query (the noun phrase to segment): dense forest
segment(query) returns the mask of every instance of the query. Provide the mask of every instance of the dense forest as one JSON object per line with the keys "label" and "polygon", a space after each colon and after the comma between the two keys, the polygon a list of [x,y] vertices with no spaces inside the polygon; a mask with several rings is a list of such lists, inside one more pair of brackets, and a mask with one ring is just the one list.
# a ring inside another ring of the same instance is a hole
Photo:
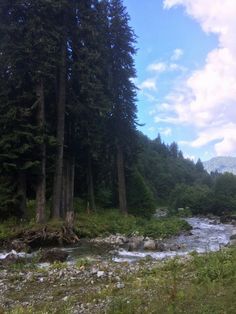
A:
{"label": "dense forest", "polygon": [[[181,207],[191,207],[195,213],[213,212],[221,212],[223,203],[225,210],[233,209],[236,205],[236,178],[232,175],[207,174],[200,160],[196,164],[184,158],[176,143],[165,145],[158,134],[156,140],[151,140],[138,131],[137,109],[136,104],[137,88],[134,83],[135,74],[134,59],[136,51],[136,37],[129,23],[129,16],[121,0],[22,0],[8,1],[0,0],[0,7],[0,151],[0,213],[3,220],[13,216],[27,219],[27,208],[29,201],[34,204],[37,223],[52,218],[61,218],[69,221],[73,218],[75,206],[74,199],[81,199],[87,211],[94,211],[98,208],[114,208],[119,207],[121,212],[150,217],[157,205],[169,205],[173,211]],[[230,188],[225,192],[226,185]]]}

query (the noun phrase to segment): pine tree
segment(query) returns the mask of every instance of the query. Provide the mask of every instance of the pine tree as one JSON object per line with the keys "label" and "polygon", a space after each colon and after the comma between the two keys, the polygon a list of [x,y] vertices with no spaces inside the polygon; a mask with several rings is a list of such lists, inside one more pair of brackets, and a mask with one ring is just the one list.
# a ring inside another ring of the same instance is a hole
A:
{"label": "pine tree", "polygon": [[63,172],[64,150],[65,128],[65,113],[66,103],[67,81],[67,49],[68,27],[68,3],[61,0],[59,6],[58,20],[56,21],[57,25],[61,24],[61,32],[59,38],[59,45],[60,49],[59,53],[58,74],[57,86],[58,86],[57,100],[56,111],[56,122],[57,120],[56,132],[57,146],[56,161],[53,185],[53,203],[52,214],[53,218],[60,218],[62,215],[62,209],[63,183]]}
{"label": "pine tree", "polygon": [[96,0],[84,0],[79,2],[78,8],[79,10],[78,18],[79,24],[78,35],[79,33],[78,66],[79,90],[78,98],[79,102],[78,107],[78,117],[79,141],[82,149],[85,155],[87,173],[88,199],[89,206],[91,210],[96,210],[94,184],[94,164],[98,158],[98,156],[101,152],[101,146],[104,139],[104,126],[106,114],[110,108],[107,84],[109,57],[108,19],[107,12],[107,1],[100,2]]}
{"label": "pine tree", "polygon": [[133,141],[134,136],[134,131],[136,127],[136,107],[135,103],[136,93],[136,89],[132,79],[136,76],[133,57],[136,52],[134,45],[135,43],[135,36],[133,31],[129,25],[129,16],[121,0],[110,0],[110,33],[111,55],[111,77],[112,81],[111,85],[112,103],[112,108],[110,120],[110,126],[115,145],[116,151],[117,172],[118,180],[119,208],[122,212],[127,213],[126,187],[125,170],[125,162],[126,154]]}
{"label": "pine tree", "polygon": [[16,200],[16,206],[21,214],[24,215],[26,206],[26,179],[30,172],[34,172],[38,165],[38,161],[34,151],[37,146],[37,129],[34,124],[34,107],[33,105],[35,96],[33,92],[32,68],[28,58],[29,56],[27,30],[28,7],[26,3],[18,0],[14,4],[5,2],[0,2],[0,32],[1,36],[0,51],[0,62],[1,66],[0,73],[0,109],[1,117],[0,126],[2,131],[0,145],[1,173],[15,183],[17,187],[11,191],[17,194],[11,197]]}

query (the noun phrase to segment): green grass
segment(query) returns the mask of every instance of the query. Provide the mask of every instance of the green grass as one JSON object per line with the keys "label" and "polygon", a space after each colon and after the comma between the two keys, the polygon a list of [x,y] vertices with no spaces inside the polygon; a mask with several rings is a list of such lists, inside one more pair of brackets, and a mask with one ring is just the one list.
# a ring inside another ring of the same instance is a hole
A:
{"label": "green grass", "polygon": [[[107,236],[111,234],[118,234],[116,233],[127,235],[137,234],[157,238],[163,238],[178,234],[183,231],[189,230],[192,228],[185,221],[177,217],[171,217],[155,219],[154,218],[149,220],[141,217],[135,217],[131,215],[122,215],[119,211],[114,209],[115,210],[101,210],[95,213],[88,214],[84,212],[80,212],[77,216],[75,223],[75,232],[82,238],[93,238],[99,236]],[[28,230],[36,231],[41,229],[47,225],[47,230],[54,231],[60,229],[63,225],[63,221],[52,220],[43,225],[36,224],[33,220],[22,222],[11,220],[4,223],[0,224],[0,242],[8,239],[17,237],[21,233]]]}
{"label": "green grass", "polygon": [[[131,274],[127,271],[129,266],[124,265],[122,272],[119,267],[114,266],[114,270],[124,284],[124,289],[118,289],[115,281],[107,279],[101,280],[97,280],[93,283],[88,280],[82,281],[79,279],[72,282],[70,281],[64,283],[60,278],[50,284],[47,282],[39,284],[33,280],[26,285],[21,291],[12,290],[7,292],[8,298],[20,301],[19,306],[13,308],[6,313],[16,314],[25,313],[73,313],[73,307],[79,302],[93,304],[91,313],[98,314],[106,313],[109,314],[160,314],[178,314],[183,313],[190,314],[234,314],[236,306],[236,248],[228,248],[219,252],[200,255],[193,253],[188,260],[178,258],[163,262],[149,262],[145,260],[141,261],[139,270]],[[21,307],[21,302],[26,301],[29,297],[35,301],[34,305],[30,307]],[[108,304],[105,309],[98,310],[96,303],[104,302]],[[49,296],[53,296],[53,300],[49,301],[44,300]],[[61,300],[66,295],[69,299],[65,302]],[[17,284],[17,279],[13,273],[13,278]],[[37,297],[43,294],[42,298]],[[86,290],[82,288],[86,286]]]}
{"label": "green grass", "polygon": [[103,236],[119,233],[121,234],[130,235],[134,233],[155,238],[163,237],[167,237],[178,234],[182,231],[190,230],[191,228],[187,222],[176,217],[172,217],[156,219],[152,219],[148,220],[144,218],[136,217],[129,215],[125,216],[121,214],[116,210],[108,210],[106,211],[101,211],[97,213],[91,213],[90,215],[83,213],[81,213],[75,225],[76,231],[80,237],[87,237],[91,238],[102,235]]}
{"label": "green grass", "polygon": [[142,314],[157,313],[170,314],[174,313],[219,314],[221,313],[234,314],[236,307],[236,300],[235,296],[236,290],[236,249],[222,251],[217,253],[212,253],[200,256],[195,254],[191,262],[184,263],[178,259],[168,261],[163,266],[141,272],[137,276],[127,279],[125,289],[121,290],[113,290],[111,304],[109,308],[108,314],[129,314],[144,313]]}

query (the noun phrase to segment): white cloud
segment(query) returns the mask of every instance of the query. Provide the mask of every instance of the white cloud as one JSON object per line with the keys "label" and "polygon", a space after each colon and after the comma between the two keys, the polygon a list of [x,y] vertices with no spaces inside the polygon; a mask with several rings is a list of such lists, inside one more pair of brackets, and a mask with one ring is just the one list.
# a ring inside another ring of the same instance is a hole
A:
{"label": "white cloud", "polygon": [[171,63],[159,62],[155,62],[157,63],[153,63],[149,65],[148,64],[147,70],[153,72],[157,73],[157,74],[165,72],[178,71],[185,71],[185,67],[182,66],[176,63]]}
{"label": "white cloud", "polygon": [[166,128],[158,128],[159,131],[161,135],[163,135],[167,137],[171,135],[172,135],[172,129],[168,127]]}
{"label": "white cloud", "polygon": [[159,62],[157,63],[153,63],[149,65],[147,69],[149,70],[147,71],[151,71],[158,72],[158,73],[165,72],[167,69],[167,64],[163,62]]}
{"label": "white cloud", "polygon": [[147,79],[141,83],[138,87],[142,90],[149,90],[156,91],[157,89],[157,81],[156,83],[157,79],[155,78],[149,78]]}
{"label": "white cloud", "polygon": [[183,55],[183,53],[184,53],[182,49],[176,48],[178,49],[175,49],[171,58],[171,60],[176,61],[180,59]]}
{"label": "white cloud", "polygon": [[201,147],[213,141],[216,155],[225,155],[236,154],[236,114],[236,39],[235,35],[236,25],[236,0],[164,0],[164,7],[168,9],[178,5],[184,6],[188,15],[195,19],[201,26],[204,32],[216,34],[219,40],[218,46],[207,55],[205,65],[200,69],[192,73],[182,84],[168,95],[167,101],[172,108],[172,117],[169,116],[171,110],[166,111],[166,116],[159,117],[159,119],[172,121],[172,123],[184,123],[189,124],[197,130],[198,136],[190,145],[194,147]]}
{"label": "white cloud", "polygon": [[171,63],[169,66],[169,70],[172,71],[182,71],[182,72],[186,71],[186,68],[180,65],[175,63]]}
{"label": "white cloud", "polygon": [[220,128],[216,126],[210,126],[210,127],[199,132],[197,138],[193,141],[189,142],[185,141],[183,141],[179,144],[190,146],[194,148],[199,148],[204,146],[211,142],[214,143],[215,151],[217,156],[224,156],[235,155],[236,153],[236,124],[234,123],[230,123],[226,125],[224,125],[224,128]]}

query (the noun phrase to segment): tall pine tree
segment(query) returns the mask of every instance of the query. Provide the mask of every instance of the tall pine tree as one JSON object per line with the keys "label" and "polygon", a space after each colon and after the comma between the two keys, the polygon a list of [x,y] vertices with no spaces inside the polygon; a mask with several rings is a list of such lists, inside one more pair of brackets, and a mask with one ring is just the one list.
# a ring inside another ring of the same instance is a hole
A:
{"label": "tall pine tree", "polygon": [[127,207],[126,188],[125,167],[126,159],[129,148],[132,144],[136,127],[136,107],[135,103],[136,93],[136,88],[132,80],[136,75],[134,64],[134,56],[136,52],[135,46],[135,36],[133,31],[129,25],[129,16],[121,0],[110,0],[110,33],[111,55],[111,90],[112,108],[110,120],[110,125],[111,131],[114,141],[116,152],[117,171],[118,183],[119,205],[121,211],[127,214],[128,210]]}

